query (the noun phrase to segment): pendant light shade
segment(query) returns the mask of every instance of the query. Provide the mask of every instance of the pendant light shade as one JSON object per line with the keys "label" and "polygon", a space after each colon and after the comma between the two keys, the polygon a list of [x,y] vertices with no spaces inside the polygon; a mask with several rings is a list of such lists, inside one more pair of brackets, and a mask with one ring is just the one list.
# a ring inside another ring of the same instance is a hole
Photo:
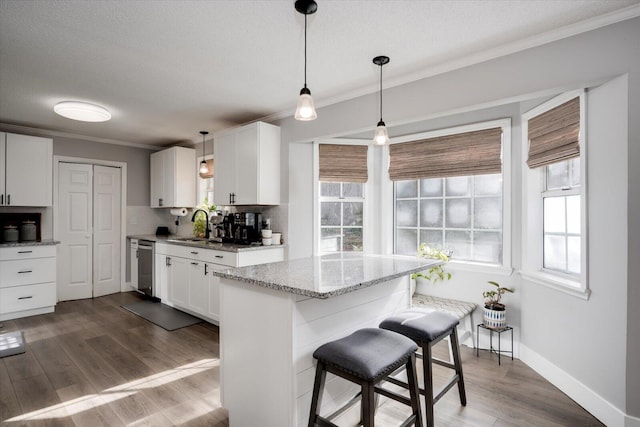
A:
{"label": "pendant light shade", "polygon": [[389,143],[389,138],[387,129],[382,117],[382,108],[383,104],[382,99],[382,66],[390,62],[390,58],[386,56],[378,56],[373,59],[373,63],[380,66],[380,119],[378,123],[374,134],[373,143],[376,145],[385,145]]}
{"label": "pendant light shade", "polygon": [[200,164],[199,173],[200,177],[204,179],[208,178],[210,174],[209,171],[206,160],[205,159],[205,136],[209,133],[206,131],[200,131],[200,134],[202,134],[203,140],[202,144],[203,148],[203,156],[202,160]]}
{"label": "pendant light shade", "polygon": [[317,115],[311,93],[307,86],[307,81],[306,77],[307,71],[307,15],[315,13],[317,10],[317,3],[313,0],[297,0],[295,3],[295,10],[304,15],[305,22],[304,55],[304,85],[300,92],[300,96],[298,100],[296,111],[294,116],[296,120],[304,121],[308,121],[316,119]]}

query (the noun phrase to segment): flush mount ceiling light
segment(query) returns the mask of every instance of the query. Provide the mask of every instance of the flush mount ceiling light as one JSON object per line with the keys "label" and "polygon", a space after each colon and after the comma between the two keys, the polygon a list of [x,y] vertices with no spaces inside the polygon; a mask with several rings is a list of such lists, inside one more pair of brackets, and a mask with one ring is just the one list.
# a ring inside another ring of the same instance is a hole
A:
{"label": "flush mount ceiling light", "polygon": [[295,3],[295,9],[300,13],[304,15],[305,22],[304,55],[304,86],[301,90],[297,105],[295,116],[295,120],[306,121],[316,120],[317,115],[311,93],[307,86],[307,81],[306,77],[307,71],[307,15],[314,14],[317,10],[317,3],[313,0],[297,0]]}
{"label": "flush mount ceiling light", "polygon": [[382,117],[382,66],[390,62],[390,58],[386,56],[378,56],[373,59],[373,63],[380,66],[380,119],[377,125],[374,136],[373,141],[374,145],[384,145],[389,143],[389,138],[387,129]]}
{"label": "flush mount ceiling light", "polygon": [[205,179],[208,177],[209,173],[208,167],[205,158],[205,136],[209,133],[206,131],[199,131],[202,136],[203,140],[202,144],[203,148],[203,157],[201,163],[200,162],[199,174],[201,178]]}
{"label": "flush mount ceiling light", "polygon": [[103,122],[111,119],[111,115],[109,111],[100,106],[88,103],[75,101],[64,101],[57,103],[54,107],[54,112],[64,117],[75,120],[87,122]]}

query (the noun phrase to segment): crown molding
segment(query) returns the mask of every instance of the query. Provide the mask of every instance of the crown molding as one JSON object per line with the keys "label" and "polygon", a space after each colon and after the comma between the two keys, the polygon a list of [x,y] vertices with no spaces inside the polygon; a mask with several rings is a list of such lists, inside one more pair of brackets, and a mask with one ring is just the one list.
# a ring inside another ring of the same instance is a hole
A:
{"label": "crown molding", "polygon": [[0,131],[24,134],[43,137],[57,137],[64,138],[116,145],[128,146],[129,147],[158,151],[164,148],[163,146],[142,144],[92,136],[59,131],[49,130],[27,126],[4,123],[0,123]]}

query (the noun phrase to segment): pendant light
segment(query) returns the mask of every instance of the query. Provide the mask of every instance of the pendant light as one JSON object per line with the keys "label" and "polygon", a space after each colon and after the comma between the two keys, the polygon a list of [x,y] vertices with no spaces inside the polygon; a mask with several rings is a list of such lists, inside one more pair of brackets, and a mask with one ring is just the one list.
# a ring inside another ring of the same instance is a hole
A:
{"label": "pendant light", "polygon": [[205,136],[209,133],[206,131],[200,131],[200,134],[202,134],[203,140],[202,144],[203,148],[203,157],[201,163],[200,162],[199,174],[201,178],[205,179],[209,176],[209,172],[205,158]]}
{"label": "pendant light", "polygon": [[315,13],[317,10],[317,3],[313,0],[297,0],[295,3],[295,9],[300,13],[304,15],[305,22],[304,55],[304,86],[300,91],[300,96],[298,100],[295,116],[295,120],[306,121],[316,120],[317,115],[311,93],[307,86],[307,81],[306,77],[307,71],[307,15]]}
{"label": "pendant light", "polygon": [[389,138],[387,129],[385,124],[382,118],[382,66],[390,62],[390,58],[386,56],[378,56],[373,59],[373,63],[380,66],[380,119],[377,125],[374,136],[373,141],[374,145],[385,145],[389,143]]}

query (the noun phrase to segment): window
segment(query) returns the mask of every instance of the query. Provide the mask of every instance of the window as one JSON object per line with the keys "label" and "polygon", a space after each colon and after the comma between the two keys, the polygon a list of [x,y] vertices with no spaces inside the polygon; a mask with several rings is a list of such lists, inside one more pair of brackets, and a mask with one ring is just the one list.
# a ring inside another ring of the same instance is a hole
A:
{"label": "window", "polygon": [[529,281],[586,299],[589,295],[587,280],[587,257],[586,234],[587,226],[585,169],[586,165],[586,147],[584,111],[585,95],[582,91],[560,95],[522,115],[523,161],[528,164],[523,165],[523,206],[522,277]]}
{"label": "window", "polygon": [[[210,205],[213,204],[214,178],[201,178],[198,174],[197,179],[197,206],[201,206],[205,202]],[[207,155],[209,156],[205,156],[205,160],[211,160],[211,168],[213,168],[212,155]],[[200,162],[202,161],[202,157],[197,157],[197,165],[199,166]]]}
{"label": "window", "polygon": [[390,146],[390,175],[401,178],[410,168],[413,175],[423,175],[420,179],[394,180],[394,254],[415,255],[420,244],[424,243],[435,248],[453,251],[452,260],[461,267],[465,264],[474,269],[486,267],[510,267],[510,245],[508,233],[510,221],[508,202],[504,197],[509,188],[509,144],[502,141],[510,141],[510,119],[499,120],[454,128],[404,138],[410,145],[403,147],[401,141],[397,148]]}
{"label": "window", "polygon": [[493,264],[501,264],[503,248],[502,241],[502,195],[503,187],[501,174],[426,179],[409,181],[397,181],[395,185],[396,243],[395,254],[415,255],[417,247],[422,243],[435,247],[453,251],[453,258],[458,261],[472,261]]}
{"label": "window", "polygon": [[545,187],[542,193],[543,215],[543,268],[551,271],[574,275],[580,275],[581,244],[580,169],[580,158],[555,163],[545,166]]}
{"label": "window", "polygon": [[363,252],[364,196],[364,184],[360,183],[332,182],[320,182],[320,253],[345,251],[358,252]]}

